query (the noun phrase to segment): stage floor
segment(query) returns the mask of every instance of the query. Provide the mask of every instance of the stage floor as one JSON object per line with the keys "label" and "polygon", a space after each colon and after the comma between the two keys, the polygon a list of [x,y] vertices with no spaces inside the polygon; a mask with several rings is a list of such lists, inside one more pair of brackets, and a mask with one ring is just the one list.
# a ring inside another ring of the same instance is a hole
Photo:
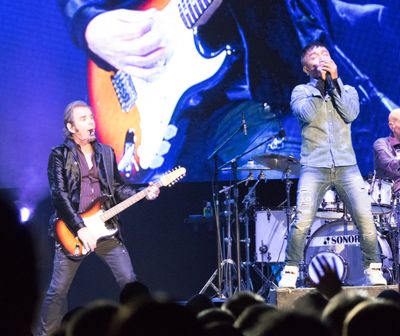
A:
{"label": "stage floor", "polygon": [[[276,304],[280,308],[290,308],[293,306],[293,302],[300,297],[303,296],[312,290],[315,290],[315,288],[298,288],[294,289],[280,288],[275,289],[271,289],[270,294],[268,300],[269,303]],[[397,291],[399,289],[399,285],[389,285],[385,286],[347,286],[343,287],[343,290],[347,291],[350,290],[363,290],[367,292],[370,296],[375,297],[381,292],[388,289],[395,290]]]}

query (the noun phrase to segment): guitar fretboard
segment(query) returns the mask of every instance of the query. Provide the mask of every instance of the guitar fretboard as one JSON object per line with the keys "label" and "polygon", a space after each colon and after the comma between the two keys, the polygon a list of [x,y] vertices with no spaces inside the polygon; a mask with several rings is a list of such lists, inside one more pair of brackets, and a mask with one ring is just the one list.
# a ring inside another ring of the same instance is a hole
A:
{"label": "guitar fretboard", "polygon": [[[129,207],[142,199],[147,196],[147,190],[143,189],[122,202],[116,205],[103,213],[100,217],[103,222],[105,222]],[[154,183],[155,186],[160,187],[162,186],[162,184],[159,180],[158,182]]]}
{"label": "guitar fretboard", "polygon": [[189,29],[191,29],[207,22],[208,19],[216,10],[219,7],[223,0],[181,0],[178,5],[180,15],[185,25]]}
{"label": "guitar fretboard", "polygon": [[[148,195],[147,188],[146,188],[138,192],[127,199],[116,205],[104,212],[100,215],[100,219],[105,222],[111,218],[129,207],[142,199]],[[185,167],[176,167],[171,171],[161,176],[159,180],[153,183],[155,187],[159,188],[163,186],[169,186],[175,183],[185,175],[186,171]]]}

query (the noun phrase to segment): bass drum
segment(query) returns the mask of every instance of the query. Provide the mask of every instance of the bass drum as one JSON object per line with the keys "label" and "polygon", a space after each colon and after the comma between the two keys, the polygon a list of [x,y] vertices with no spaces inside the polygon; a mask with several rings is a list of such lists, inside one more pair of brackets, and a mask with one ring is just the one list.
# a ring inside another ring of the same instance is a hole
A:
{"label": "bass drum", "polygon": [[[315,283],[315,274],[311,266],[311,262],[318,256],[325,256],[330,264],[335,263],[342,283],[347,286],[358,286],[365,285],[365,280],[361,249],[360,248],[360,236],[357,228],[353,222],[349,221],[340,220],[329,222],[317,229],[308,241],[306,246],[304,259],[307,266],[309,278]],[[391,248],[386,238],[378,232],[378,242],[382,264],[382,270],[386,279],[389,284],[393,282],[393,260]]]}

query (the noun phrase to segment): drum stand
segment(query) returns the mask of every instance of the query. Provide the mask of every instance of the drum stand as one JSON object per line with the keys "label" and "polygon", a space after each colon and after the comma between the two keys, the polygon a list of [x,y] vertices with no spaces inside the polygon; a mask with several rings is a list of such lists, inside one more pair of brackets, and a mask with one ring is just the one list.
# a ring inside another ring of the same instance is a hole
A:
{"label": "drum stand", "polygon": [[[231,190],[235,191],[235,187],[232,185],[224,188],[217,193],[225,195],[224,206],[224,214],[225,222],[221,230],[222,231],[221,238],[222,243],[221,254],[221,260],[219,266],[211,276],[199,293],[203,295],[210,285],[217,294],[219,298],[229,298],[234,294],[236,290],[240,290],[239,286],[235,287],[234,282],[238,277],[238,268],[232,256],[232,252],[233,242],[231,226],[233,221],[232,214],[234,213],[232,210],[232,205],[235,205],[235,199],[231,197]],[[213,283],[218,274],[218,270],[220,270],[221,278],[219,288]],[[253,179],[253,175],[249,174],[247,178],[237,183],[238,185],[244,182],[247,183],[248,181]],[[241,282],[242,289],[245,285]],[[246,228],[246,232],[248,232],[248,228]]]}
{"label": "drum stand", "polygon": [[[227,292],[230,297],[233,293],[232,284],[232,271],[234,263],[231,257],[231,241],[230,228],[231,222],[230,217],[230,213],[228,213],[227,227],[228,235],[224,242],[228,242],[226,259],[223,259],[223,254],[221,244],[221,231],[219,207],[218,172],[226,163],[219,167],[217,155],[222,148],[238,134],[241,130],[245,131],[245,124],[242,122],[239,127],[220,144],[207,158],[207,160],[213,159],[214,165],[214,171],[212,187],[213,191],[214,213],[216,221],[217,239],[217,268],[207,282],[199,292],[203,294],[210,285],[221,299]],[[230,161],[231,167],[233,174],[233,185],[235,204],[235,219],[237,239],[237,264],[240,265],[239,242],[239,230],[237,202],[238,194],[238,184],[241,183],[237,181],[237,160],[241,158],[244,154],[242,154],[231,160]],[[240,281],[241,280],[240,267],[237,268],[238,290],[241,286]],[[225,290],[222,289],[223,275],[225,275]],[[213,284],[214,279],[218,276],[218,287]]]}
{"label": "drum stand", "polygon": [[400,193],[395,194],[394,204],[392,208],[394,218],[395,226],[393,229],[390,225],[389,228],[391,229],[389,230],[391,247],[393,259],[393,264],[394,264],[393,268],[394,273],[393,280],[395,284],[399,284],[400,279],[399,272],[399,237],[400,215]]}
{"label": "drum stand", "polygon": [[244,228],[245,238],[240,240],[240,242],[245,244],[245,260],[243,264],[245,272],[244,281],[244,289],[251,291],[253,291],[253,284],[251,280],[250,273],[250,264],[251,266],[250,257],[250,248],[249,227],[249,214],[252,208],[255,204],[255,189],[261,180],[259,178],[254,185],[250,189],[244,198],[242,202],[244,204],[243,217],[241,218],[244,224]]}
{"label": "drum stand", "polygon": [[[217,162],[217,153],[241,130],[245,131],[245,124],[242,122],[240,126],[229,136],[208,156],[207,160],[214,159],[214,165],[213,192],[214,208],[214,212],[216,220],[217,232],[217,250],[218,258],[217,269],[212,275],[200,291],[200,294],[204,293],[210,285],[221,299],[225,297],[233,294],[232,280],[233,280],[232,272],[236,271],[237,289],[239,292],[242,288],[241,269],[240,242],[240,228],[239,223],[238,200],[239,196],[238,185],[242,182],[238,182],[237,175],[237,163],[239,159],[274,139],[279,139],[283,141],[286,132],[281,128],[279,132],[275,135],[270,137],[227,162],[218,167]],[[226,219],[227,231],[227,236],[223,241],[227,244],[226,251],[226,258],[223,259],[223,253],[221,245],[221,241],[219,215],[219,208],[218,193],[216,192],[218,185],[218,170],[222,169],[230,162],[233,179],[233,185],[226,190],[233,189],[234,207],[234,217],[236,240],[236,265],[232,258],[231,214],[231,211],[227,211]],[[248,217],[246,223],[246,236],[245,240],[246,244],[246,285],[251,286],[249,276],[250,271],[249,266],[249,244],[250,246],[248,227]],[[216,276],[218,276],[218,288],[213,282]],[[221,288],[224,281],[225,289]],[[222,278],[224,275],[225,281]],[[248,177],[245,181],[249,180]]]}
{"label": "drum stand", "polygon": [[[283,175],[282,177],[285,182],[286,200],[285,215],[286,213],[286,233],[284,239],[288,240],[290,226],[292,218],[292,213],[290,197],[291,187],[293,183],[289,178],[289,177],[291,173],[291,166],[293,162],[290,160],[288,160],[286,169],[284,170]],[[306,271],[304,262],[300,262],[299,267],[299,281],[301,285],[300,284],[301,288],[304,284],[305,280],[305,273]]]}
{"label": "drum stand", "polygon": [[[249,218],[248,214],[250,205],[246,204],[247,200],[251,198],[255,188],[260,181],[265,179],[264,173],[262,171],[256,183],[249,191],[243,201],[245,208],[244,217],[246,238],[242,241],[246,243],[245,279],[246,279],[245,285],[247,290],[253,290],[253,286],[250,277],[250,264],[262,281],[262,285],[257,294],[263,295],[267,292],[268,294],[271,287],[277,288],[277,286],[271,279],[272,273],[270,277],[264,276],[264,264],[269,263],[271,258],[268,252],[269,247],[262,242],[259,249],[262,257],[261,265],[261,269],[256,266],[255,263],[250,263],[249,249],[250,243],[248,227]],[[291,167],[292,163],[289,158],[286,168],[283,173],[283,178],[285,182],[286,199],[285,201],[286,205],[285,209],[286,225],[286,233],[284,239],[287,239],[292,215],[290,199],[290,192],[293,182],[289,178],[291,171]],[[263,259],[267,253],[267,260]]]}
{"label": "drum stand", "polygon": [[286,201],[286,210],[285,208],[286,216],[286,224],[287,232],[285,238],[286,239],[287,239],[289,231],[290,224],[292,215],[290,197],[290,193],[291,187],[293,183],[289,178],[289,176],[291,172],[290,165],[291,165],[290,161],[288,161],[288,165],[283,174],[283,178],[285,181]]}
{"label": "drum stand", "polygon": [[[234,292],[233,285],[234,272],[236,274],[236,265],[232,258],[232,246],[231,223],[231,200],[229,197],[229,190],[225,192],[226,198],[224,202],[225,206],[224,217],[225,217],[226,233],[225,237],[225,230],[223,227],[222,232],[223,241],[221,255],[223,256],[218,267],[211,276],[199,292],[201,294],[205,293],[210,285],[217,294],[219,298],[228,298],[232,296]],[[221,277],[218,288],[214,283],[214,280],[218,274],[220,271]]]}
{"label": "drum stand", "polygon": [[[244,205],[244,209],[242,213],[242,219],[245,228],[244,232],[246,237],[240,241],[245,244],[245,260],[242,264],[244,267],[244,278],[243,289],[250,291],[254,291],[254,287],[251,278],[251,267],[258,276],[259,276],[262,282],[262,286],[260,288],[256,293],[263,296],[266,292],[268,295],[271,286],[277,287],[271,280],[264,275],[264,262],[263,262],[260,270],[255,263],[250,261],[250,248],[251,240],[249,236],[249,230],[250,214],[252,209],[255,205],[256,201],[255,190],[260,181],[265,181],[266,177],[262,169],[255,184],[250,188],[248,192],[244,197],[242,202]],[[264,257],[268,249],[263,243],[262,246],[265,246],[265,251],[260,251]]]}

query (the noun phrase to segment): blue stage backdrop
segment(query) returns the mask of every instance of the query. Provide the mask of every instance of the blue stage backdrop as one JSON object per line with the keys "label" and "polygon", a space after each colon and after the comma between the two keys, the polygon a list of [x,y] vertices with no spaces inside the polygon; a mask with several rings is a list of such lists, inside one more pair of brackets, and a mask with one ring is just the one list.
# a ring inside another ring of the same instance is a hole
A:
{"label": "blue stage backdrop", "polygon": [[[362,104],[360,116],[353,125],[353,140],[362,173],[366,176],[373,168],[371,145],[376,138],[388,134],[387,115],[391,108],[400,102],[400,38],[399,2],[386,0],[367,1],[361,0],[342,1],[292,0],[236,0],[224,1],[208,22],[197,31],[187,30],[176,16],[169,18],[177,30],[174,36],[176,48],[164,74],[158,81],[150,84],[135,82],[138,96],[135,106],[129,112],[123,112],[112,91],[106,93],[99,90],[99,69],[95,68],[88,76],[88,56],[73,43],[62,12],[55,1],[0,0],[1,44],[0,62],[2,71],[0,109],[1,116],[0,171],[0,188],[18,188],[20,201],[34,204],[48,195],[46,172],[48,155],[51,147],[63,141],[62,128],[64,106],[72,100],[81,99],[93,103],[101,102],[105,109],[95,108],[98,138],[114,146],[120,165],[121,174],[134,183],[146,183],[161,173],[177,165],[186,166],[188,173],[185,181],[206,181],[212,178],[214,163],[211,154],[226,141],[228,142],[215,155],[218,166],[258,145],[257,149],[248,153],[239,159],[239,167],[267,152],[299,157],[300,142],[299,125],[292,115],[289,107],[290,93],[295,85],[307,81],[299,63],[299,54],[302,46],[317,38],[326,42],[339,68],[339,74],[345,82],[357,88]],[[282,127],[287,135],[285,141],[272,143],[266,140],[278,133]],[[227,169],[219,172],[221,179],[231,179],[231,171]],[[281,178],[281,173],[269,171],[266,178]],[[247,122],[247,135],[240,129],[244,117]],[[167,6],[176,6],[178,1],[171,0]]]}

